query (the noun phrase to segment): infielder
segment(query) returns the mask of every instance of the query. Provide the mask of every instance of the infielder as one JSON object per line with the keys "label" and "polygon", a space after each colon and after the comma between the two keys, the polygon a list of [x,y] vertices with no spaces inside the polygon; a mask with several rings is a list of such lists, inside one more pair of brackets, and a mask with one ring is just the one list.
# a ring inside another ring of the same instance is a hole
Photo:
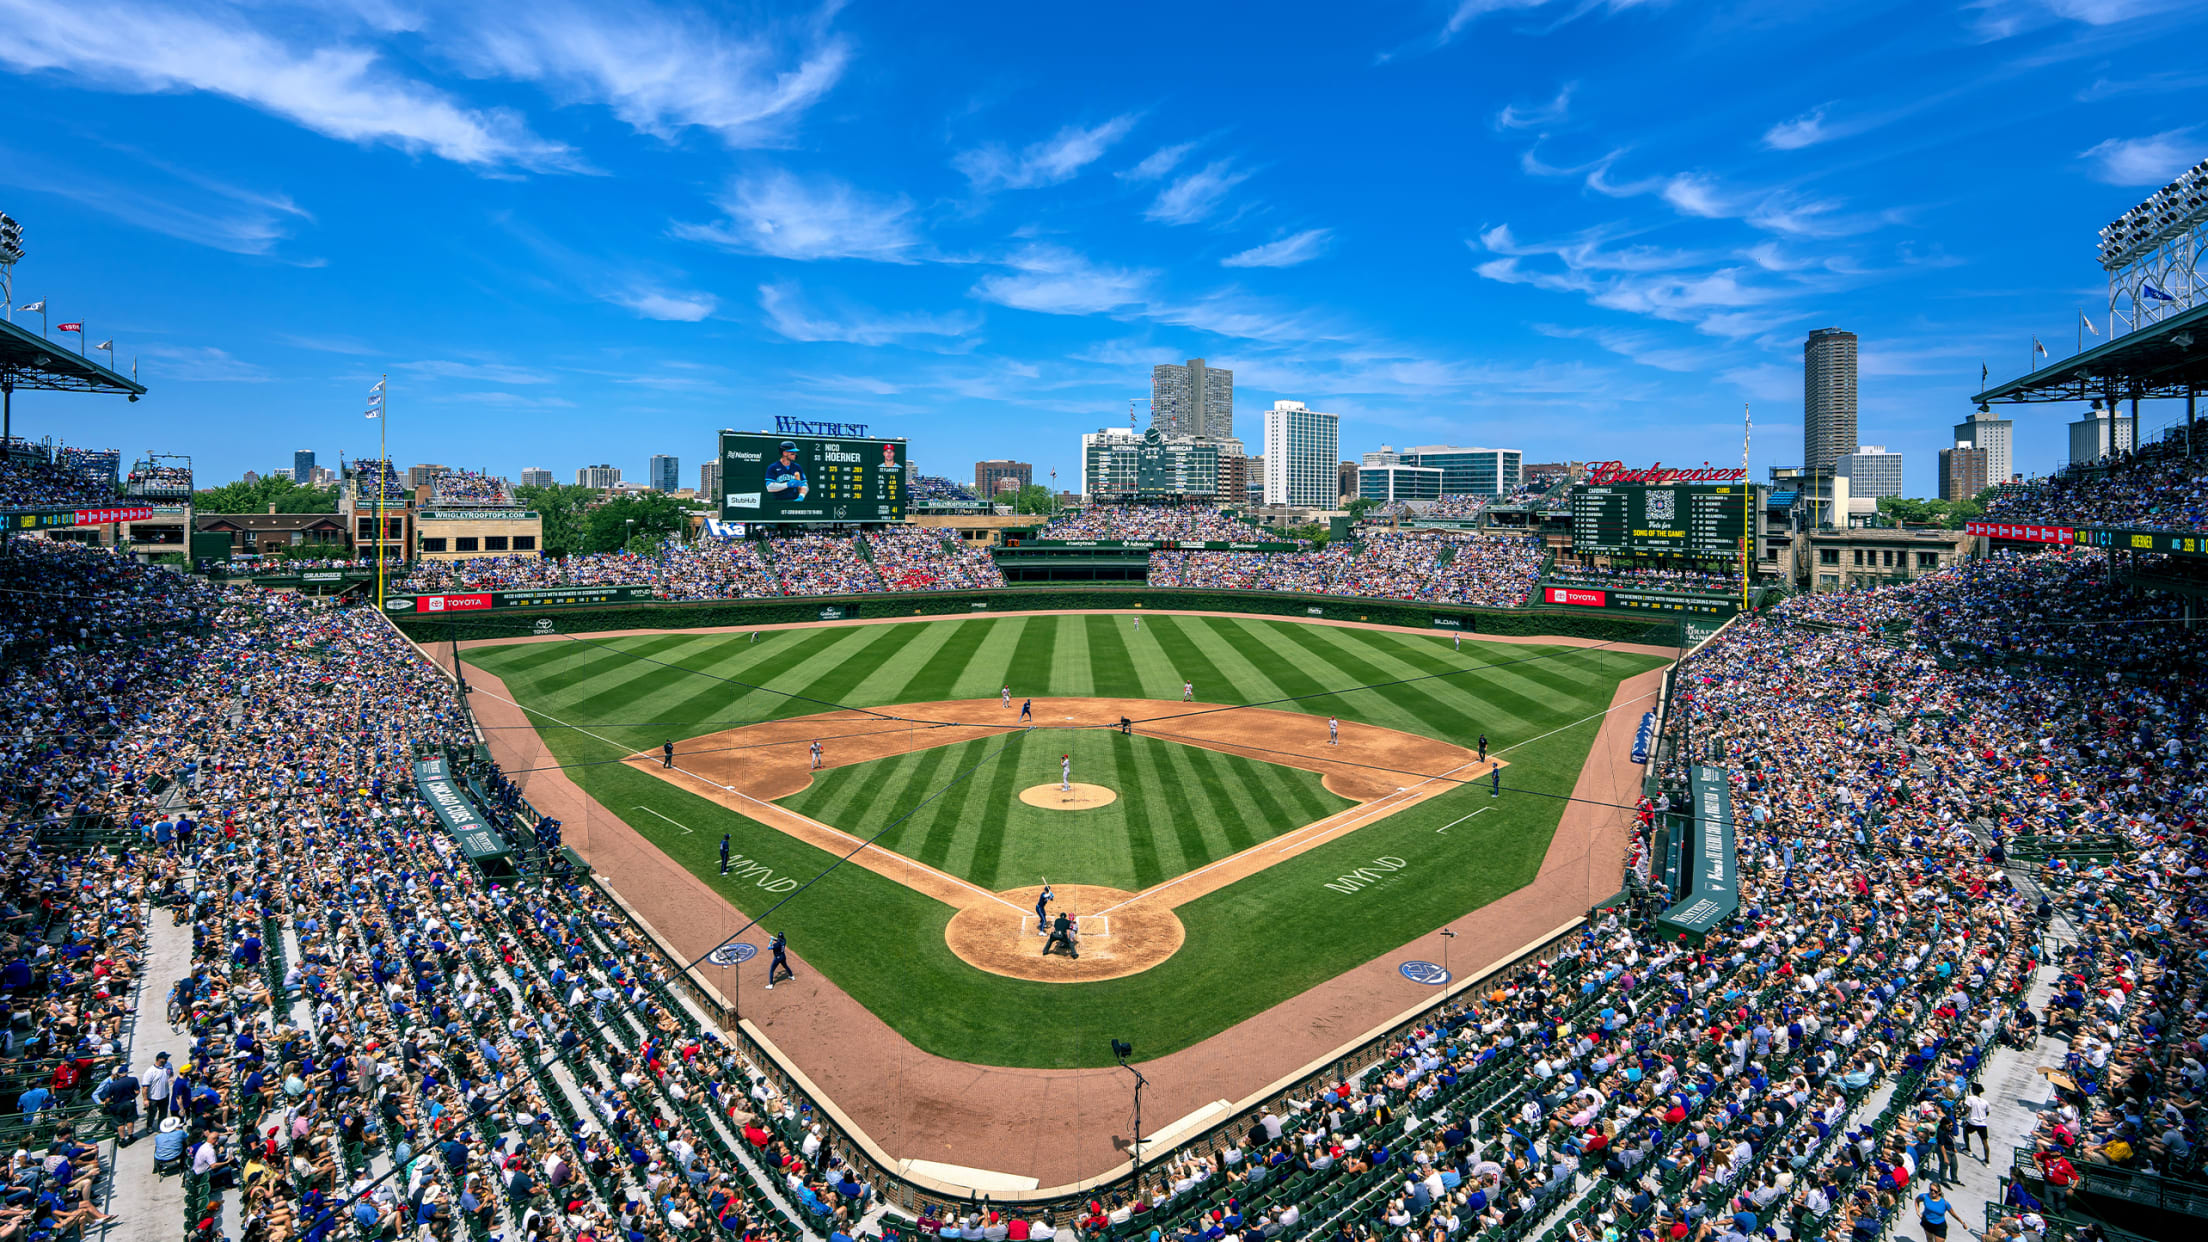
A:
{"label": "infielder", "polygon": [[1037,899],[1035,910],[1038,927],[1038,935],[1045,936],[1049,935],[1049,921],[1047,913],[1048,904],[1054,899],[1054,893],[1050,885],[1046,882]]}
{"label": "infielder", "polygon": [[810,744],[810,753],[811,769],[816,771],[824,768],[823,750],[821,742],[816,739]]}
{"label": "infielder", "polygon": [[794,979],[794,972],[788,962],[786,952],[787,939],[784,933],[776,932],[771,939],[769,947],[772,955],[766,989],[773,990],[778,971],[784,979]]}
{"label": "infielder", "polygon": [[1193,687],[1191,681],[1184,680],[1183,699],[1184,702],[1190,702],[1193,698]]}
{"label": "infielder", "polygon": [[1001,701],[1004,708],[1008,710],[1011,708],[1009,685],[1005,685],[1001,690]]}
{"label": "infielder", "polygon": [[1019,720],[1032,722],[1032,699],[1023,700],[1020,712]]}
{"label": "infielder", "polygon": [[1061,792],[1071,793],[1070,770],[1071,766],[1070,753],[1062,754],[1061,765]]}
{"label": "infielder", "polygon": [[1338,739],[1339,725],[1338,718],[1330,716],[1328,721],[1329,745],[1338,745]]}

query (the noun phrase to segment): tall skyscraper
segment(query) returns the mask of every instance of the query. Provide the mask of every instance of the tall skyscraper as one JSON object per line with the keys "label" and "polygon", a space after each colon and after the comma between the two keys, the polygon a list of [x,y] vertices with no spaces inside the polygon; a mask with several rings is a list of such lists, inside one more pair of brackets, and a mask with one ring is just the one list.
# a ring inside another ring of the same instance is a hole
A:
{"label": "tall skyscraper", "polygon": [[577,485],[598,489],[609,489],[621,483],[621,470],[609,464],[599,464],[578,468],[575,480]]}
{"label": "tall skyscraper", "polygon": [[1852,499],[1898,497],[1903,495],[1903,454],[1889,452],[1882,446],[1863,446],[1856,451],[1842,455],[1836,464],[1834,474],[1850,479],[1849,495]]}
{"label": "tall skyscraper", "polygon": [[312,450],[295,450],[291,475],[295,484],[306,485],[312,482],[316,466],[316,453]]}
{"label": "tall skyscraper", "polygon": [[710,500],[718,506],[722,493],[722,463],[717,459],[700,465],[699,488],[700,496]]}
{"label": "tall skyscraper", "polygon": [[1153,368],[1153,427],[1168,435],[1223,439],[1233,437],[1233,371],[1208,367],[1201,357],[1184,364],[1159,364]]}
{"label": "tall skyscraper", "polygon": [[1338,468],[1339,415],[1308,410],[1302,401],[1276,401],[1265,414],[1264,465],[1264,504],[1332,508],[1338,501]]}
{"label": "tall skyscraper", "polygon": [[2131,421],[2097,405],[2080,419],[2069,424],[2069,462],[2074,463],[2088,462],[2133,449]]}
{"label": "tall skyscraper", "polygon": [[2008,482],[2013,471],[2012,444],[2012,420],[1997,418],[1988,413],[1973,413],[1971,417],[1953,427],[1953,439],[1959,444],[1966,444],[1986,450],[1986,477],[1989,484]]}
{"label": "tall skyscraper", "polygon": [[520,481],[520,486],[547,487],[553,485],[554,477],[550,470],[542,468],[526,468],[521,472]]}
{"label": "tall skyscraper", "polygon": [[653,455],[650,460],[648,474],[649,487],[664,492],[672,492],[680,488],[678,459],[671,455]]}
{"label": "tall skyscraper", "polygon": [[1804,344],[1804,465],[1809,471],[1828,474],[1836,468],[1839,458],[1857,450],[1857,338],[1854,333],[1835,328],[1811,330]]}

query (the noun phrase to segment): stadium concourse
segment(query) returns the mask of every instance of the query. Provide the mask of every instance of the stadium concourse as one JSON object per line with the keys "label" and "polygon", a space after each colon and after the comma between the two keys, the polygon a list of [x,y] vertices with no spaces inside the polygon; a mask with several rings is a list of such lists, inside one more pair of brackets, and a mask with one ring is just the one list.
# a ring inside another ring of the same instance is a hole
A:
{"label": "stadium concourse", "polygon": [[[488,769],[470,772],[471,792],[521,869],[494,879],[473,868],[414,788],[413,759],[472,742],[453,685],[370,608],[199,581],[90,550],[15,538],[0,557],[0,780],[11,865],[0,885],[11,1170],[0,1233],[33,1237],[93,1228],[150,1238],[791,1239],[916,1232],[959,1238],[1424,1239],[1877,1239],[1986,1220],[1988,1238],[2065,1235],[2119,1201],[2094,1190],[2156,1175],[2198,1183],[2208,1038],[2202,1002],[2202,666],[2164,601],[2109,584],[2092,551],[1980,562],[1867,593],[1800,598],[1736,621],[1683,662],[1657,763],[1668,779],[1690,760],[1724,765],[1741,815],[1742,914],[1695,948],[1604,912],[1547,960],[1488,979],[1433,1013],[1352,1080],[1322,1080],[1233,1120],[1217,1143],[1147,1153],[1142,1177],[1044,1213],[963,1201],[885,1213],[892,1188],[816,1119],[819,1108],[669,990],[670,966]],[[865,580],[873,559],[808,544],[790,551],[800,580]],[[1435,572],[1393,546],[1355,580]],[[2098,637],[2116,619],[2132,642]]]}

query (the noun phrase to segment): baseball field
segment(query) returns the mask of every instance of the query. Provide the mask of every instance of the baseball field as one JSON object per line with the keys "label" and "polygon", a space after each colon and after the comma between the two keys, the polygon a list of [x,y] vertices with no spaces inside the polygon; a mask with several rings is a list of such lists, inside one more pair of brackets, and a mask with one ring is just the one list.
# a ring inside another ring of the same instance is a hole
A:
{"label": "baseball field", "polygon": [[[728,633],[561,637],[468,649],[467,663],[496,676],[582,791],[761,925],[746,940],[782,931],[805,963],[924,1051],[978,1065],[1075,1068],[1109,1061],[1107,1036],[1132,1040],[1146,1058],[1186,1047],[1506,895],[1534,878],[1619,680],[1659,665],[1660,658],[1609,648],[1486,643],[1425,634],[1233,617],[1086,615],[970,617]],[[1046,956],[1032,906],[1045,881],[1078,930],[1080,957]]]}

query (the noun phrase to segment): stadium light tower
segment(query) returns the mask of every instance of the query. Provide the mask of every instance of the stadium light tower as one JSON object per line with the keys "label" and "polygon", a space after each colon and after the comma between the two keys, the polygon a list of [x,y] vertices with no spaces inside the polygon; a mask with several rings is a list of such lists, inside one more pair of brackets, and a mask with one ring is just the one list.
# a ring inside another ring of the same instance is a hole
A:
{"label": "stadium light tower", "polygon": [[12,267],[24,257],[22,225],[4,212],[0,212],[0,301],[10,322],[14,312],[14,298],[12,288]]}
{"label": "stadium light tower", "polygon": [[2109,278],[2108,310],[2111,336],[2156,322],[2208,300],[2200,268],[2208,259],[2208,160],[2203,160],[2099,231],[2098,259]]}

